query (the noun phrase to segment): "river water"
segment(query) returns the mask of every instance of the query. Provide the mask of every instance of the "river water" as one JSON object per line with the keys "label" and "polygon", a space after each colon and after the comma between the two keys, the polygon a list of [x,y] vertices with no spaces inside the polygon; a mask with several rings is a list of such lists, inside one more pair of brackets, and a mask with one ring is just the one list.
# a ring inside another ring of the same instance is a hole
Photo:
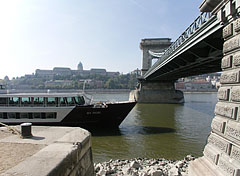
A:
{"label": "river water", "polygon": [[[92,131],[92,145],[94,162],[101,162],[113,159],[128,159],[140,157],[151,158],[182,159],[187,155],[191,154],[197,157],[202,155],[203,149],[211,129],[210,125],[213,117],[214,117],[214,110],[217,100],[217,93],[192,93],[186,94],[185,92],[185,103],[181,105],[173,104],[137,104],[129,114],[120,126],[118,130],[109,130],[105,129],[102,131]],[[108,100],[113,101],[128,100],[128,93],[119,93],[117,94],[94,94],[94,100]]]}

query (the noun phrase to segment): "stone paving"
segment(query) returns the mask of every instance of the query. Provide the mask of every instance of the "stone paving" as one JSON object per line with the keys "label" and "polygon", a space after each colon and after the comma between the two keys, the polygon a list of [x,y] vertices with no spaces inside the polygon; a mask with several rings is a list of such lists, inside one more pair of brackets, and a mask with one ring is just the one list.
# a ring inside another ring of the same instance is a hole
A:
{"label": "stone paving", "polygon": [[[0,146],[0,174],[5,172],[7,170],[18,164],[26,158],[31,156],[43,148],[46,145],[28,144],[23,144],[11,143],[7,142],[5,143],[1,143]],[[0,128],[0,139],[2,139],[10,136],[13,135],[11,132],[4,127]]]}
{"label": "stone paving", "polygon": [[[76,127],[77,128],[69,127],[59,127],[37,126],[33,126],[32,129],[33,137],[29,138],[22,138],[18,135],[11,133],[16,130],[9,131],[6,127],[0,127],[0,176],[10,176],[14,175],[23,176],[27,175],[28,176],[60,175],[77,176],[90,176],[94,175],[91,147],[90,138],[90,133],[83,129]],[[19,126],[17,126],[17,127],[19,131]],[[16,128],[15,126],[10,128]]]}

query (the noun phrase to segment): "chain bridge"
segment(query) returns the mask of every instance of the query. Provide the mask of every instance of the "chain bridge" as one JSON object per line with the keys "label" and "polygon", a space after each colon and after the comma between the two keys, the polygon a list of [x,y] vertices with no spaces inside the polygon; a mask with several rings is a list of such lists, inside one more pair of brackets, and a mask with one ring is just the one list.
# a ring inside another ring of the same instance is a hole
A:
{"label": "chain bridge", "polygon": [[[190,76],[216,72],[221,71],[221,60],[223,56],[223,46],[222,29],[224,25],[222,21],[222,14],[214,14],[210,12],[202,12],[186,30],[179,36],[175,42],[171,42],[171,39],[166,38],[144,39],[141,40],[140,47],[143,51],[142,66],[142,74],[139,79],[139,83],[138,89],[132,92],[130,97],[133,97],[141,103],[184,103],[184,98],[183,94],[180,90],[175,90],[174,84],[177,79]],[[157,58],[157,61],[152,66],[152,60]]]}
{"label": "chain bridge", "polygon": [[150,57],[154,58],[158,58],[158,61],[151,67],[147,71],[143,76],[144,79],[149,80],[168,80],[170,79],[175,80],[179,78],[195,75],[199,75],[201,74],[221,71],[221,63],[223,43],[222,35],[222,31],[221,29],[223,26],[219,20],[218,20],[216,15],[212,15],[208,11],[200,15],[178,38],[175,42],[173,42],[163,53],[159,53],[149,50]]}

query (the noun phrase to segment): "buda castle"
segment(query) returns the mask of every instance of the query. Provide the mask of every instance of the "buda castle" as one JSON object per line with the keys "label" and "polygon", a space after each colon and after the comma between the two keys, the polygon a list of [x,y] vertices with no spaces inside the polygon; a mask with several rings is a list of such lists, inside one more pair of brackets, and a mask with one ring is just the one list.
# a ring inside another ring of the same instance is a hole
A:
{"label": "buda castle", "polygon": [[35,76],[40,77],[49,78],[53,78],[54,75],[66,76],[75,75],[79,75],[83,76],[94,75],[111,76],[117,76],[121,73],[117,72],[107,72],[106,69],[93,68],[89,70],[83,70],[83,64],[80,62],[77,67],[77,70],[71,70],[70,68],[66,67],[55,67],[51,70],[36,69],[35,74]]}

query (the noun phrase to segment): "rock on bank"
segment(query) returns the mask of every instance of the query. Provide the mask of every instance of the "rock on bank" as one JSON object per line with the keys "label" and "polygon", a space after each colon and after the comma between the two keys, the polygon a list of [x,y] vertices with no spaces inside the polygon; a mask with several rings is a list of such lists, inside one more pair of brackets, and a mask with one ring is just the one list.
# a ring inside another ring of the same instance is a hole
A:
{"label": "rock on bank", "polygon": [[113,176],[187,176],[188,174],[188,168],[189,162],[195,159],[196,158],[188,154],[183,160],[179,160],[175,161],[163,159],[164,158],[157,159],[153,159],[139,158],[128,160],[111,160],[107,162],[100,163],[94,164],[96,176],[108,176],[106,175]]}

